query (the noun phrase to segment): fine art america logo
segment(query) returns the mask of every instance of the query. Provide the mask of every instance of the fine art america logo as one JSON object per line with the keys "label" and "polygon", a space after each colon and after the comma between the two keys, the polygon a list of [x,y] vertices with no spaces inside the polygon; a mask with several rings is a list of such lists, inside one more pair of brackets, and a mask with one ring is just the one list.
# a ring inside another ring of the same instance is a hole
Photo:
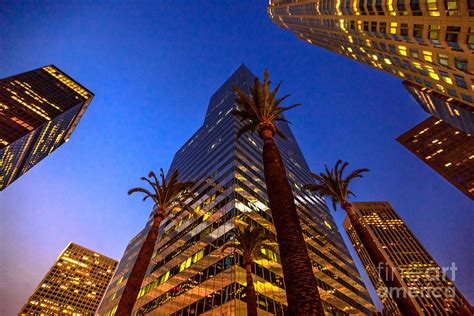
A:
{"label": "fine art america logo", "polygon": [[[428,266],[411,266],[407,268],[398,268],[394,269],[383,262],[377,266],[377,271],[383,280],[392,280],[398,279],[397,275],[402,277],[405,282],[409,285],[408,287],[388,287],[382,286],[377,289],[377,294],[380,298],[393,297],[391,298],[404,297],[408,297],[412,298],[421,297],[432,297],[437,298],[441,297],[454,298],[456,294],[455,288],[453,284],[449,279],[455,282],[457,267],[453,261],[450,267]],[[450,273],[450,277],[448,280],[448,273]],[[417,284],[417,286],[410,286],[413,284]]]}

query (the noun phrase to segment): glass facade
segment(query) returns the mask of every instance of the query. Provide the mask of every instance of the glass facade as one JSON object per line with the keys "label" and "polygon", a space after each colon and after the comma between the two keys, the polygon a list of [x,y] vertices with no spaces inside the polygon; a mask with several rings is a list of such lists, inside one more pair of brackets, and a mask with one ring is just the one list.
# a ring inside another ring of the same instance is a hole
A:
{"label": "glass facade", "polygon": [[0,190],[2,190],[61,145],[68,139],[93,98],[93,94],[71,79],[55,66],[50,65],[42,68],[5,78],[0,80]]}
{"label": "glass facade", "polygon": [[443,177],[469,197],[474,200],[474,137],[471,135],[455,128],[434,117],[430,117],[397,138],[400,143]]}
{"label": "glass facade", "polygon": [[470,134],[474,136],[474,108],[438,93],[430,89],[422,87],[418,85],[404,81],[403,84],[410,93],[421,106],[423,110],[437,118],[442,120],[455,128]]}
{"label": "glass facade", "polygon": [[[352,206],[361,222],[366,228],[378,247],[382,252],[386,262],[390,268],[391,277],[398,279],[405,289],[409,290],[411,294],[410,299],[418,311],[420,315],[451,315],[457,307],[469,303],[456,288],[454,284],[447,274],[450,269],[440,267],[393,209],[388,202],[352,202]],[[399,313],[393,300],[390,295],[398,293],[403,296],[403,292],[393,291],[387,291],[380,277],[376,266],[361,243],[347,216],[343,225],[371,280],[379,295],[388,315],[395,315]]]}
{"label": "glass facade", "polygon": [[73,243],[70,243],[58,258],[19,313],[21,315],[94,315],[110,281],[117,265],[116,261],[93,251]]}
{"label": "glass facade", "polygon": [[[307,42],[332,51],[391,74],[411,83],[430,90],[456,102],[472,114],[474,106],[474,2],[470,0],[344,0],[269,0],[268,14],[276,25],[294,32],[297,37]],[[445,119],[433,113],[438,118]]]}
{"label": "glass facade", "polygon": [[[246,315],[245,274],[241,254],[231,249],[222,252],[222,245],[233,239],[236,217],[245,213],[247,223],[253,226],[260,226],[270,233],[275,234],[264,181],[262,158],[262,141],[258,135],[246,134],[236,140],[237,131],[243,124],[231,113],[235,106],[232,85],[238,85],[247,92],[256,77],[242,64],[211,98],[203,125],[176,153],[169,171],[179,170],[181,180],[195,181],[194,191],[197,193],[190,206],[199,214],[194,217],[185,212],[180,212],[172,219],[165,219],[160,227],[160,233],[152,260],[134,308],[135,315]],[[375,308],[329,211],[322,199],[302,189],[304,183],[312,182],[309,169],[291,131],[286,123],[279,123],[279,128],[288,136],[288,140],[277,139],[293,190],[305,237],[327,315],[370,314]],[[279,254],[270,252],[265,260],[256,260],[252,268],[259,308],[265,315],[286,315],[286,298]],[[130,242],[99,310],[100,315],[113,315],[139,248],[145,237],[146,228]]]}

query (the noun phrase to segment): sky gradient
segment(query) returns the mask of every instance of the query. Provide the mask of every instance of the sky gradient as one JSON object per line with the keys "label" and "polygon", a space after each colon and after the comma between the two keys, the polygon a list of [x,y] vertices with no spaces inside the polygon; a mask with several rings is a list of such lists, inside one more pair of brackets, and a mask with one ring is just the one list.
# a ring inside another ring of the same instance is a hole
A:
{"label": "sky gradient", "polygon": [[[168,169],[175,152],[202,124],[209,98],[242,62],[259,76],[267,66],[272,81],[283,80],[282,94],[292,93],[289,103],[302,103],[301,107],[287,112],[294,134],[311,169],[318,172],[326,164],[333,165],[337,159],[348,160],[352,168],[365,167],[371,169],[366,177],[353,183],[358,201],[389,201],[441,267],[455,262],[458,268],[455,283],[468,300],[474,301],[472,230],[474,206],[469,199],[398,143],[394,139],[428,117],[402,87],[400,79],[299,40],[291,33],[273,25],[266,13],[266,1],[183,1],[137,2],[88,1],[65,3],[58,1],[5,1],[0,7],[0,77],[5,77],[53,63],[97,95],[94,99],[69,141],[33,168],[0,194],[0,315],[13,315],[17,313],[61,251],[71,241],[119,260],[129,240],[143,228],[152,205],[141,201],[140,197],[125,195],[128,189],[141,183],[138,178],[162,167]],[[347,238],[342,228],[343,212],[337,211],[334,215],[346,242]],[[365,272],[357,265],[366,282]],[[355,261],[359,261],[349,245]]]}

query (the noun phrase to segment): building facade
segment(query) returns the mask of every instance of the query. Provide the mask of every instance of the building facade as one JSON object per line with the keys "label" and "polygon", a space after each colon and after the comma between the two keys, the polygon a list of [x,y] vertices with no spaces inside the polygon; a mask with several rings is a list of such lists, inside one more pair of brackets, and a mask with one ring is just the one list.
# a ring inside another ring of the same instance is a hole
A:
{"label": "building facade", "polygon": [[434,117],[430,117],[405,133],[396,139],[400,143],[457,188],[470,198],[474,200],[474,137],[471,135],[455,128]]}
{"label": "building facade", "polygon": [[49,65],[38,69],[5,78],[0,80],[0,191],[5,188],[69,139],[70,136],[93,98],[94,94],[76,82],[55,66]]}
{"label": "building facade", "polygon": [[[246,315],[245,294],[245,274],[241,254],[230,249],[221,252],[222,246],[233,239],[236,222],[245,220],[249,225],[260,226],[270,233],[275,234],[266,193],[261,156],[263,143],[258,135],[246,134],[236,140],[237,131],[243,124],[231,113],[235,106],[235,95],[231,87],[235,84],[248,91],[254,80],[254,75],[242,64],[211,98],[203,125],[176,153],[169,171],[179,170],[181,180],[195,181],[194,191],[196,195],[190,206],[199,214],[195,217],[183,212],[162,223],[154,254],[134,309],[136,315]],[[277,139],[294,193],[296,202],[314,271],[327,315],[370,314],[375,308],[327,207],[322,199],[302,189],[304,183],[311,182],[310,171],[291,131],[285,122],[278,126],[288,137],[287,141]],[[253,276],[258,297],[258,305],[262,315],[286,315],[286,297],[280,260],[277,253],[267,252],[267,259],[254,261]],[[115,313],[121,293],[139,248],[145,236],[145,229],[130,242],[99,310],[100,315],[110,316]]]}
{"label": "building facade", "polygon": [[94,315],[110,281],[117,265],[117,261],[71,242],[62,252],[21,310],[19,315]]}
{"label": "building facade", "polygon": [[[449,98],[432,90],[404,81],[403,84],[405,87],[427,113],[441,120],[455,128],[470,134],[474,136],[474,109],[464,103],[459,102],[455,99]],[[447,124],[442,125],[447,127]]]}
{"label": "building facade", "polygon": [[443,270],[435,261],[403,221],[396,213],[388,202],[353,202],[352,206],[361,222],[366,228],[378,247],[382,252],[386,262],[390,269],[392,278],[398,279],[405,289],[387,289],[379,275],[377,267],[360,241],[347,216],[343,225],[375,288],[388,315],[397,315],[398,311],[396,304],[391,296],[396,295],[408,295],[418,311],[419,315],[450,315],[461,306],[470,306],[468,302],[456,288],[450,277],[455,280],[456,266],[447,267]]}
{"label": "building facade", "polygon": [[[303,40],[399,77],[406,81],[456,101],[472,112],[474,107],[474,2],[470,0],[398,0],[270,0],[268,8],[269,15],[273,22],[283,28],[294,32],[297,37]],[[434,112],[433,115],[444,120]]]}

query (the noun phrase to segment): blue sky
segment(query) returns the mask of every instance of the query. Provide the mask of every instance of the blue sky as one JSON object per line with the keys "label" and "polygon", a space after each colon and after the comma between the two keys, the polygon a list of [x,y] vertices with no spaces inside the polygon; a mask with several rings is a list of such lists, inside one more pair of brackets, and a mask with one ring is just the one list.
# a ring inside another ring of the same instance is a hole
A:
{"label": "blue sky", "polygon": [[[353,186],[359,201],[389,201],[441,266],[450,266],[453,261],[458,267],[455,283],[471,302],[474,297],[472,238],[473,206],[471,201],[395,141],[396,137],[428,117],[402,87],[399,79],[297,39],[293,34],[272,24],[266,13],[266,1],[181,1],[155,2],[74,1],[69,3],[57,1],[5,1],[0,8],[0,78],[49,64],[56,65],[97,95],[68,143],[60,148],[0,194],[0,294],[0,315],[16,314],[68,241],[73,241],[119,260],[128,242],[144,225],[151,205],[126,195],[127,189],[140,183],[138,179],[150,170],[168,168],[175,152],[202,124],[210,96],[240,64],[244,63],[258,76],[267,67],[274,82],[283,80],[282,93],[292,93],[289,102],[303,104],[286,115],[293,122],[292,129],[311,168],[317,172],[326,163],[332,165],[338,158],[349,161],[352,167],[367,167],[372,171]],[[342,223],[343,213],[339,211],[334,214],[338,224]]]}

